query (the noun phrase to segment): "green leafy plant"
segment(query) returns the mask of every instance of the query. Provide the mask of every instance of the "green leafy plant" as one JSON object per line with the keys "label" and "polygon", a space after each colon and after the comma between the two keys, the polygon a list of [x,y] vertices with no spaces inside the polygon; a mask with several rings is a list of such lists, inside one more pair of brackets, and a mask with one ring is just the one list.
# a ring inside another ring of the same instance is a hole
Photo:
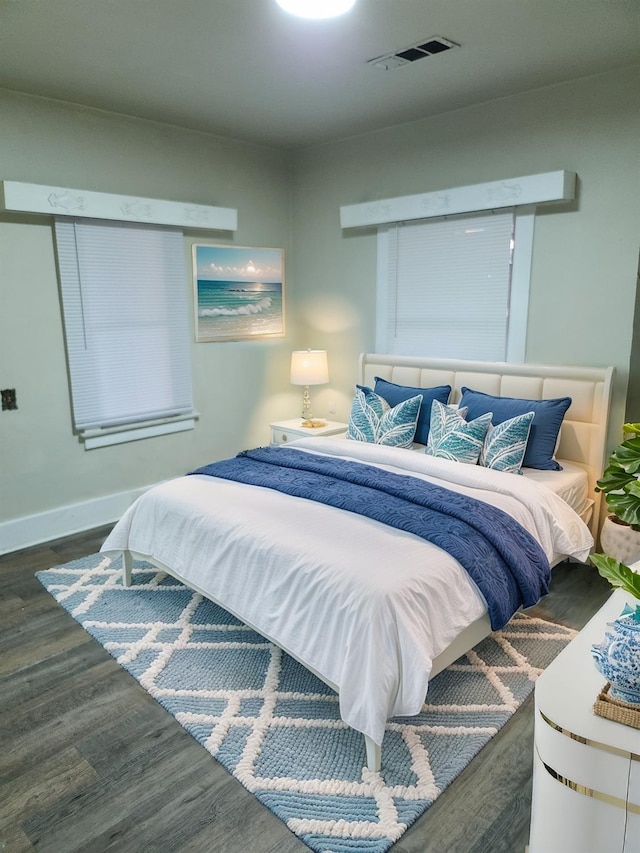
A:
{"label": "green leafy plant", "polygon": [[630,526],[635,530],[640,531],[640,454],[640,423],[625,423],[623,429],[624,433],[629,436],[614,450],[601,478],[597,481],[596,490],[603,493],[609,511],[619,522]]}
{"label": "green leafy plant", "polygon": [[603,554],[591,554],[589,559],[596,567],[600,575],[610,582],[612,586],[621,588],[632,595],[640,601],[640,575],[624,564],[613,558]]}

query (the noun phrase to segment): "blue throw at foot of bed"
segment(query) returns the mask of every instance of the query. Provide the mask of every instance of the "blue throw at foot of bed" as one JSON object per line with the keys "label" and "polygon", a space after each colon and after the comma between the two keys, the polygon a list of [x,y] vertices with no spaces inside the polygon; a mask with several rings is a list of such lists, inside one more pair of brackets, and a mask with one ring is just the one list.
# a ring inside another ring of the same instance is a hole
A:
{"label": "blue throw at foot of bed", "polygon": [[420,537],[447,551],[465,568],[486,599],[493,631],[503,627],[520,606],[533,606],[549,590],[550,568],[546,555],[537,541],[518,523],[503,511],[483,502],[408,475],[397,474],[369,465],[281,447],[264,447],[242,452],[233,458],[210,464],[191,472],[263,487],[356,513]]}

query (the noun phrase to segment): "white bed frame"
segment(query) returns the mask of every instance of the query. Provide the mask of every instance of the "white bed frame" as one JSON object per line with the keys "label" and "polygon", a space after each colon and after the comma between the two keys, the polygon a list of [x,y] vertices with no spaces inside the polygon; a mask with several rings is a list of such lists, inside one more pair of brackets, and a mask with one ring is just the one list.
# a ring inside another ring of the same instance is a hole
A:
{"label": "white bed frame", "polygon": [[[463,385],[493,395],[536,399],[570,396],[573,401],[563,422],[557,456],[581,467],[587,472],[590,495],[593,505],[589,518],[585,518],[596,540],[600,521],[600,494],[594,491],[596,481],[603,471],[613,368],[594,368],[467,361],[364,353],[359,358],[358,383],[373,386],[376,376],[398,384],[420,387],[448,384],[452,386],[451,402],[458,402]],[[433,661],[432,678],[491,633],[489,618],[487,614],[471,625]],[[123,582],[126,587],[131,585],[133,559],[140,559],[149,562],[221,606],[209,593],[187,581],[178,573],[147,554],[126,551],[123,556]],[[380,769],[381,747],[365,735],[367,766],[372,772]],[[268,640],[279,646],[338,693],[338,688],[311,667],[292,650],[285,647],[275,638],[267,636]],[[232,612],[234,616],[255,629],[242,613]]]}

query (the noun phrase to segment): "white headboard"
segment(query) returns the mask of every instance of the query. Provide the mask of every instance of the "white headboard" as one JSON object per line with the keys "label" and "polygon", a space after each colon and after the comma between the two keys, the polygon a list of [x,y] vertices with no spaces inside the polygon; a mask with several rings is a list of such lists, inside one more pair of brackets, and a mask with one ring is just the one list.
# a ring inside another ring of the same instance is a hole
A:
{"label": "white headboard", "polygon": [[450,402],[459,402],[462,385],[493,395],[537,399],[569,396],[573,400],[563,422],[557,456],[583,467],[588,473],[590,496],[596,502],[590,525],[595,538],[599,532],[601,509],[601,494],[594,491],[597,478],[601,476],[606,459],[606,443],[613,367],[600,368],[456,360],[362,353],[359,364],[359,383],[373,387],[376,375],[397,384],[424,387],[446,384],[453,386]]}

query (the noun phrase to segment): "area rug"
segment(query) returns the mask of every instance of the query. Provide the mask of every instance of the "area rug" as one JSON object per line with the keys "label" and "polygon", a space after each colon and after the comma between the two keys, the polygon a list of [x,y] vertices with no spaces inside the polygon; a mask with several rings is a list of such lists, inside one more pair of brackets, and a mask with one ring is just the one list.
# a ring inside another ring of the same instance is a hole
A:
{"label": "area rug", "polygon": [[575,634],[572,630],[520,614],[435,678],[430,684],[427,701],[418,717],[390,719],[383,742],[381,772],[367,770],[363,737],[340,721],[336,694],[301,665],[213,603],[146,563],[134,563],[133,586],[122,588],[120,563],[97,554],[36,574],[46,589],[202,746],[296,834],[309,848],[320,853],[385,853],[511,717],[533,689],[535,679]]}

